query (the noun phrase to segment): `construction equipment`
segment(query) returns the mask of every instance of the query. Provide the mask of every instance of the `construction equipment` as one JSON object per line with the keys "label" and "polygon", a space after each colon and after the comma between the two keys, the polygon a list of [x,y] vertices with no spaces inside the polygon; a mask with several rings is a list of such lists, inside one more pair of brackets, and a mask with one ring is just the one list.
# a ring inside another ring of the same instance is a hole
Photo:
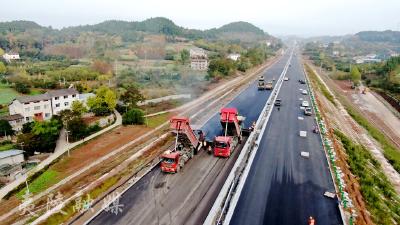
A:
{"label": "construction equipment", "polygon": [[190,125],[188,117],[173,117],[170,121],[170,127],[172,134],[176,135],[175,142],[173,149],[165,151],[161,156],[161,170],[164,172],[168,172],[175,173],[179,172],[186,162],[192,158],[205,144],[204,139],[205,141],[204,134],[201,130],[193,130]]}
{"label": "construction equipment", "polygon": [[258,83],[258,87],[257,85],[258,90],[264,90],[265,88],[265,82],[264,81],[260,81],[259,79]]}
{"label": "construction equipment", "polygon": [[[223,136],[219,136],[215,137],[214,142],[214,156],[229,157],[236,147],[242,140],[243,136],[242,129],[241,125],[245,118],[238,115],[238,112],[236,108],[223,108],[220,112],[220,120],[223,130]],[[248,134],[247,129],[245,134]]]}
{"label": "construction equipment", "polygon": [[268,90],[272,90],[273,89],[273,85],[272,81],[270,81],[265,84],[265,89]]}

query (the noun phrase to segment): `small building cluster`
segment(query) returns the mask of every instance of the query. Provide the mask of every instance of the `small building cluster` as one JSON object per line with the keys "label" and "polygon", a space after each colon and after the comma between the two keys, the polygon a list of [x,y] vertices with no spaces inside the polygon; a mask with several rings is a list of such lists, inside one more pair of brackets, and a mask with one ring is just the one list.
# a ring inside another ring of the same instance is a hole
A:
{"label": "small building cluster", "polygon": [[354,60],[356,64],[371,63],[378,63],[382,61],[381,59],[377,58],[377,55],[375,54],[369,54],[365,56],[359,56],[353,57],[353,61]]}
{"label": "small building cluster", "polygon": [[95,94],[80,94],[76,89],[72,88],[67,89],[52,90],[43,94],[31,96],[24,96],[14,99],[9,106],[9,116],[4,117],[1,119],[7,120],[13,128],[14,130],[19,131],[21,130],[24,123],[30,122],[35,120],[37,121],[41,121],[50,119],[53,115],[58,115],[60,111],[71,108],[72,103],[75,101],[80,101],[85,104],[88,97]]}
{"label": "small building cluster", "polygon": [[200,49],[191,49],[190,51],[191,69],[195,70],[199,70],[203,71],[208,69],[208,57],[204,50]]}

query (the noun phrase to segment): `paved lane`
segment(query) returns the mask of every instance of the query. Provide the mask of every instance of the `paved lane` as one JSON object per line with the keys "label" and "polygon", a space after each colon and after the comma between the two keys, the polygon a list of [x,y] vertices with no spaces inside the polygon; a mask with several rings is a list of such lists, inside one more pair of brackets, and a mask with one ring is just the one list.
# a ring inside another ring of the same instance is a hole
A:
{"label": "paved lane", "polygon": [[[204,152],[200,152],[196,157],[188,162],[179,174],[167,174],[161,173],[160,169],[156,168],[145,176],[136,184],[121,196],[120,204],[124,204],[123,212],[117,215],[107,212],[101,212],[90,224],[192,224],[201,224],[204,220],[238,155],[239,151],[235,151],[233,156],[228,159],[223,159],[214,157]],[[269,96],[270,91],[257,91],[257,82],[253,82],[249,87],[242,92],[228,104],[228,106],[237,107],[241,115],[246,116],[245,126],[248,127],[251,123],[257,119]],[[221,132],[221,126],[219,120],[219,114],[215,114],[202,128],[206,133],[210,139]],[[267,80],[278,77],[282,71],[289,57],[288,52],[284,57],[263,73]]]}
{"label": "paved lane", "polygon": [[[324,191],[334,190],[334,188],[320,138],[317,134],[312,133],[312,129],[315,124],[313,117],[304,116],[300,108],[300,98],[310,101],[309,97],[302,95],[300,89],[305,89],[307,85],[298,83],[298,79],[304,79],[303,69],[298,58],[293,56],[292,62],[287,74],[290,80],[284,82],[278,96],[282,101],[282,106],[279,111],[275,108],[271,116],[259,148],[252,165],[244,187],[230,223],[232,225],[258,225],[262,224],[293,225],[307,224],[307,219],[311,214],[316,220],[317,224],[330,225],[342,224],[336,201],[323,196]],[[305,159],[300,156],[301,151],[310,151],[310,159]],[[303,138],[298,135],[300,130],[307,130],[307,137]],[[304,121],[297,118],[303,117]]]}

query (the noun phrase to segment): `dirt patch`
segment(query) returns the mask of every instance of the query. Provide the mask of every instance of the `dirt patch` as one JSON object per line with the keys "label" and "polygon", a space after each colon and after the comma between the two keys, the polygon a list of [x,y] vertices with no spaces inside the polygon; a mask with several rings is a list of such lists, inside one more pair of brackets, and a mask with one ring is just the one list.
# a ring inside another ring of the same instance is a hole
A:
{"label": "dirt patch", "polygon": [[61,173],[63,177],[73,173],[77,170],[112,151],[124,145],[151,130],[151,129],[144,126],[122,126],[113,130],[106,135],[103,135],[90,141],[84,145],[77,148],[73,150],[70,157],[65,157],[58,163],[51,168]]}
{"label": "dirt patch", "polygon": [[365,94],[360,93],[360,89],[351,89],[351,83],[348,81],[333,80],[329,79],[325,79],[326,83],[332,84],[332,87],[339,92],[349,100],[353,105],[357,107],[360,112],[383,133],[400,149],[400,130],[397,128],[400,127],[400,120],[377,98],[369,91]]}
{"label": "dirt patch", "polygon": [[87,125],[89,125],[96,122],[97,121],[98,121],[102,118],[100,117],[94,116],[92,117],[86,117],[82,118],[84,123]]}

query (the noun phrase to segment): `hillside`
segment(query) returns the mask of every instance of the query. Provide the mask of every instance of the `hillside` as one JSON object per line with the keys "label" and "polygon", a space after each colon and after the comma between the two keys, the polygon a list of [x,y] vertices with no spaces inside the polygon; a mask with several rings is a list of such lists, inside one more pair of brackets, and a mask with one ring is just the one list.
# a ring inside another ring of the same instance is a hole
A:
{"label": "hillside", "polygon": [[395,31],[387,30],[385,31],[366,31],[360,32],[354,35],[360,39],[358,40],[369,42],[382,42],[395,43],[400,44],[400,33],[399,31]]}
{"label": "hillside", "polygon": [[79,58],[89,54],[93,55],[104,54],[97,52],[93,52],[92,48],[98,48],[98,46],[105,46],[99,51],[103,52],[111,48],[130,45],[134,43],[140,43],[150,35],[163,35],[167,37],[167,40],[174,41],[178,37],[186,39],[187,41],[203,39],[210,41],[225,41],[237,43],[249,43],[253,44],[262,40],[274,38],[267,34],[261,29],[247,22],[236,22],[225,25],[219,28],[214,28],[206,30],[200,30],[185,28],[177,25],[172,21],[163,17],[156,17],[147,19],[143,21],[129,21],[111,20],[92,25],[74,26],[61,29],[60,30],[42,26],[34,22],[28,21],[22,21],[0,22],[0,48],[6,51],[14,50],[20,52],[23,56],[32,57],[40,59],[48,59],[47,55],[60,55],[59,52],[67,52],[66,56],[72,58]]}

